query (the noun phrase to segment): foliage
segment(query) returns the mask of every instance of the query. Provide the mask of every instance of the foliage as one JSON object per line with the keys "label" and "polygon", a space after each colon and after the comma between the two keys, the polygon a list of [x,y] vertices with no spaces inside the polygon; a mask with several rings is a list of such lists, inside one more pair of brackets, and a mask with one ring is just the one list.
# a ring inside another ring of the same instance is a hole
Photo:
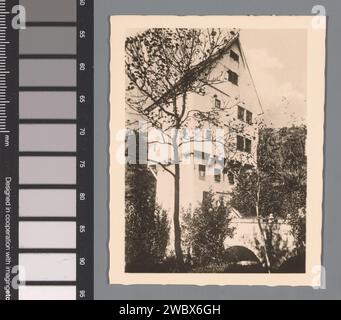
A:
{"label": "foliage", "polygon": [[126,247],[126,267],[127,271],[141,272],[145,272],[155,264],[162,262],[166,254],[166,250],[169,239],[169,224],[166,212],[157,205],[155,205],[155,183],[154,178],[145,165],[127,165],[126,172],[126,239],[125,243]]}
{"label": "foliage", "polygon": [[267,128],[260,131],[260,138],[258,150],[258,167],[260,171],[267,179],[273,187],[267,190],[268,196],[270,201],[265,200],[266,189],[261,193],[264,199],[262,207],[262,214],[271,213],[284,217],[298,211],[306,206],[306,177],[307,163],[305,151],[306,131],[306,126],[294,126],[289,128],[284,127],[278,130],[271,128]]}
{"label": "foliage", "polygon": [[241,212],[246,216],[256,216],[256,200],[257,194],[256,196],[257,186],[257,172],[254,170],[249,170],[241,169],[238,175],[238,179],[234,179],[237,181],[235,188],[233,190],[232,197],[230,202],[231,206],[235,208],[240,212]]}
{"label": "foliage", "polygon": [[306,208],[303,208],[294,213],[288,216],[288,223],[290,224],[295,243],[296,252],[297,256],[305,253],[306,241]]}
{"label": "foliage", "polygon": [[294,127],[277,129],[271,128],[260,129],[257,159],[257,167],[251,168],[239,168],[238,172],[237,183],[232,195],[231,205],[247,216],[255,216],[257,209],[259,210],[259,216],[264,226],[265,245],[257,240],[257,245],[263,257],[267,251],[273,269],[278,267],[288,253],[282,238],[276,222],[281,218],[290,224],[295,243],[296,251],[303,252],[305,247],[306,216],[305,212],[306,202],[306,157],[305,152],[306,126]]}
{"label": "foliage", "polygon": [[224,242],[227,237],[232,237],[234,232],[234,227],[231,226],[231,219],[229,216],[229,207],[225,204],[223,199],[214,200],[214,194],[211,190],[203,200],[199,207],[195,208],[193,214],[188,213],[184,216],[185,234],[185,242],[189,247],[194,265],[205,266],[211,263],[220,263],[224,262],[224,252],[225,254]]}
{"label": "foliage", "polygon": [[170,229],[167,212],[157,205],[154,215],[153,228],[151,231],[151,251],[154,261],[159,262],[163,261],[165,257],[166,253],[167,246],[169,241],[169,235]]}
{"label": "foliage", "polygon": [[[283,239],[282,235],[278,221],[269,219],[264,221],[264,227],[266,236],[265,243],[267,250],[270,262],[270,271],[273,272],[277,270],[281,265],[290,255],[290,253],[287,244],[287,240]],[[264,246],[259,240],[260,239],[255,238],[255,246],[260,254],[260,259],[264,266],[266,262]]]}
{"label": "foliage", "polygon": [[302,253],[295,253],[295,255],[286,259],[276,272],[279,273],[305,273],[306,271],[306,256],[305,251],[300,252]]}
{"label": "foliage", "polygon": [[232,200],[232,205],[241,212],[249,216],[255,216],[255,203],[258,178],[261,178],[261,186],[260,199],[259,203],[261,215],[266,216],[274,214],[278,217],[285,217],[293,212],[297,212],[301,208],[305,207],[306,197],[306,161],[305,150],[306,128],[302,126],[300,127],[282,128],[278,130],[271,128],[267,128],[260,130],[257,160],[257,168],[242,168],[238,174],[237,183]]}
{"label": "foliage", "polygon": [[257,178],[261,177],[260,207],[261,215],[266,216],[270,214],[274,214],[279,217],[284,217],[305,207],[306,201],[306,162],[305,149],[306,129],[304,125],[300,127],[282,128],[281,129],[267,128],[260,130],[257,160],[257,168],[242,170],[238,177],[233,200],[233,205],[242,212],[248,207],[250,207],[249,215],[254,215],[254,203],[256,191]]}

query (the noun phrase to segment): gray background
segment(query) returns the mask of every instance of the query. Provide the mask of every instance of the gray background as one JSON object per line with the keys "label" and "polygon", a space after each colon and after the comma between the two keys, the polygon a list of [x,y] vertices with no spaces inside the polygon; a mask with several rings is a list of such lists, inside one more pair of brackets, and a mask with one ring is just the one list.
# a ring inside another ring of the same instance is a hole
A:
{"label": "gray background", "polygon": [[[341,299],[341,215],[338,209],[341,189],[341,175],[340,166],[341,160],[339,132],[341,115],[341,109],[338,103],[340,99],[340,84],[341,64],[338,59],[341,55],[340,44],[341,22],[341,1],[337,0],[322,1],[300,0],[285,1],[281,0],[233,1],[226,0],[95,0],[95,299],[188,299],[192,300],[209,299]],[[315,290],[309,287],[257,287],[235,286],[210,286],[206,287],[186,286],[115,286],[109,285],[108,276],[109,254],[107,248],[107,242],[109,238],[109,212],[108,208],[109,180],[108,170],[109,164],[108,144],[109,140],[109,40],[110,32],[109,15],[146,14],[187,15],[310,15],[313,5],[321,5],[325,6],[328,18],[327,42],[326,93],[325,161],[323,263],[326,269],[326,289]]]}

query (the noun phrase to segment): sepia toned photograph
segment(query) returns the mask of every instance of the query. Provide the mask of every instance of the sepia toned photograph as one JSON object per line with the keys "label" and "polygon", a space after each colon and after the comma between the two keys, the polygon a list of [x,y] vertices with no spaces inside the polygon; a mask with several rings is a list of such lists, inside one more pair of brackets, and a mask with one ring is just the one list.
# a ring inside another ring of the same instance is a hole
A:
{"label": "sepia toned photograph", "polygon": [[312,285],[319,284],[321,256],[324,88],[324,21],[313,24],[310,17],[273,17],[168,17],[168,23],[161,18],[133,17],[112,17],[111,89],[110,238],[110,283],[135,284],[213,284]]}

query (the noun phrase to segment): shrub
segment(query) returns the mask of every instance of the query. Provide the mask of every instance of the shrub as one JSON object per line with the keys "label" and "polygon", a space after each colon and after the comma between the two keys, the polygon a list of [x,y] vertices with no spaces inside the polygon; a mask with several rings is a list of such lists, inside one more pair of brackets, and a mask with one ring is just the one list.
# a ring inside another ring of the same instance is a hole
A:
{"label": "shrub", "polygon": [[215,201],[214,194],[211,190],[206,195],[200,206],[195,209],[193,213],[187,212],[184,217],[184,225],[183,232],[185,235],[184,243],[188,246],[194,265],[203,267],[212,264],[220,264],[224,262],[224,253],[225,251],[224,244],[226,237],[232,237],[234,232],[234,228],[230,226],[229,208],[225,203],[223,197]]}
{"label": "shrub", "polygon": [[126,174],[126,214],[125,219],[126,223],[125,227],[126,233],[125,246],[126,272],[150,272],[155,269],[155,266],[164,260],[169,239],[169,223],[166,211],[161,209],[155,202],[155,183],[154,178],[146,166],[140,165],[127,165]]}

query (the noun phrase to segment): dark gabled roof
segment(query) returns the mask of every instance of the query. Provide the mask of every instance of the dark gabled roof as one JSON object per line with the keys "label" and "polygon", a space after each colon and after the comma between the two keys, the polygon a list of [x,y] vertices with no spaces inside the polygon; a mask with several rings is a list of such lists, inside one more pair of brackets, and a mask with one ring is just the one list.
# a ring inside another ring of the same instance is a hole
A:
{"label": "dark gabled roof", "polygon": [[163,104],[164,102],[169,100],[174,94],[174,92],[178,94],[182,92],[184,86],[185,86],[192,82],[209,67],[223,56],[232,45],[239,37],[239,32],[230,34],[234,34],[227,42],[225,46],[220,49],[213,55],[206,59],[196,65],[191,69],[169,90],[161,97],[151,105],[144,110],[150,112],[157,107],[157,105]]}

